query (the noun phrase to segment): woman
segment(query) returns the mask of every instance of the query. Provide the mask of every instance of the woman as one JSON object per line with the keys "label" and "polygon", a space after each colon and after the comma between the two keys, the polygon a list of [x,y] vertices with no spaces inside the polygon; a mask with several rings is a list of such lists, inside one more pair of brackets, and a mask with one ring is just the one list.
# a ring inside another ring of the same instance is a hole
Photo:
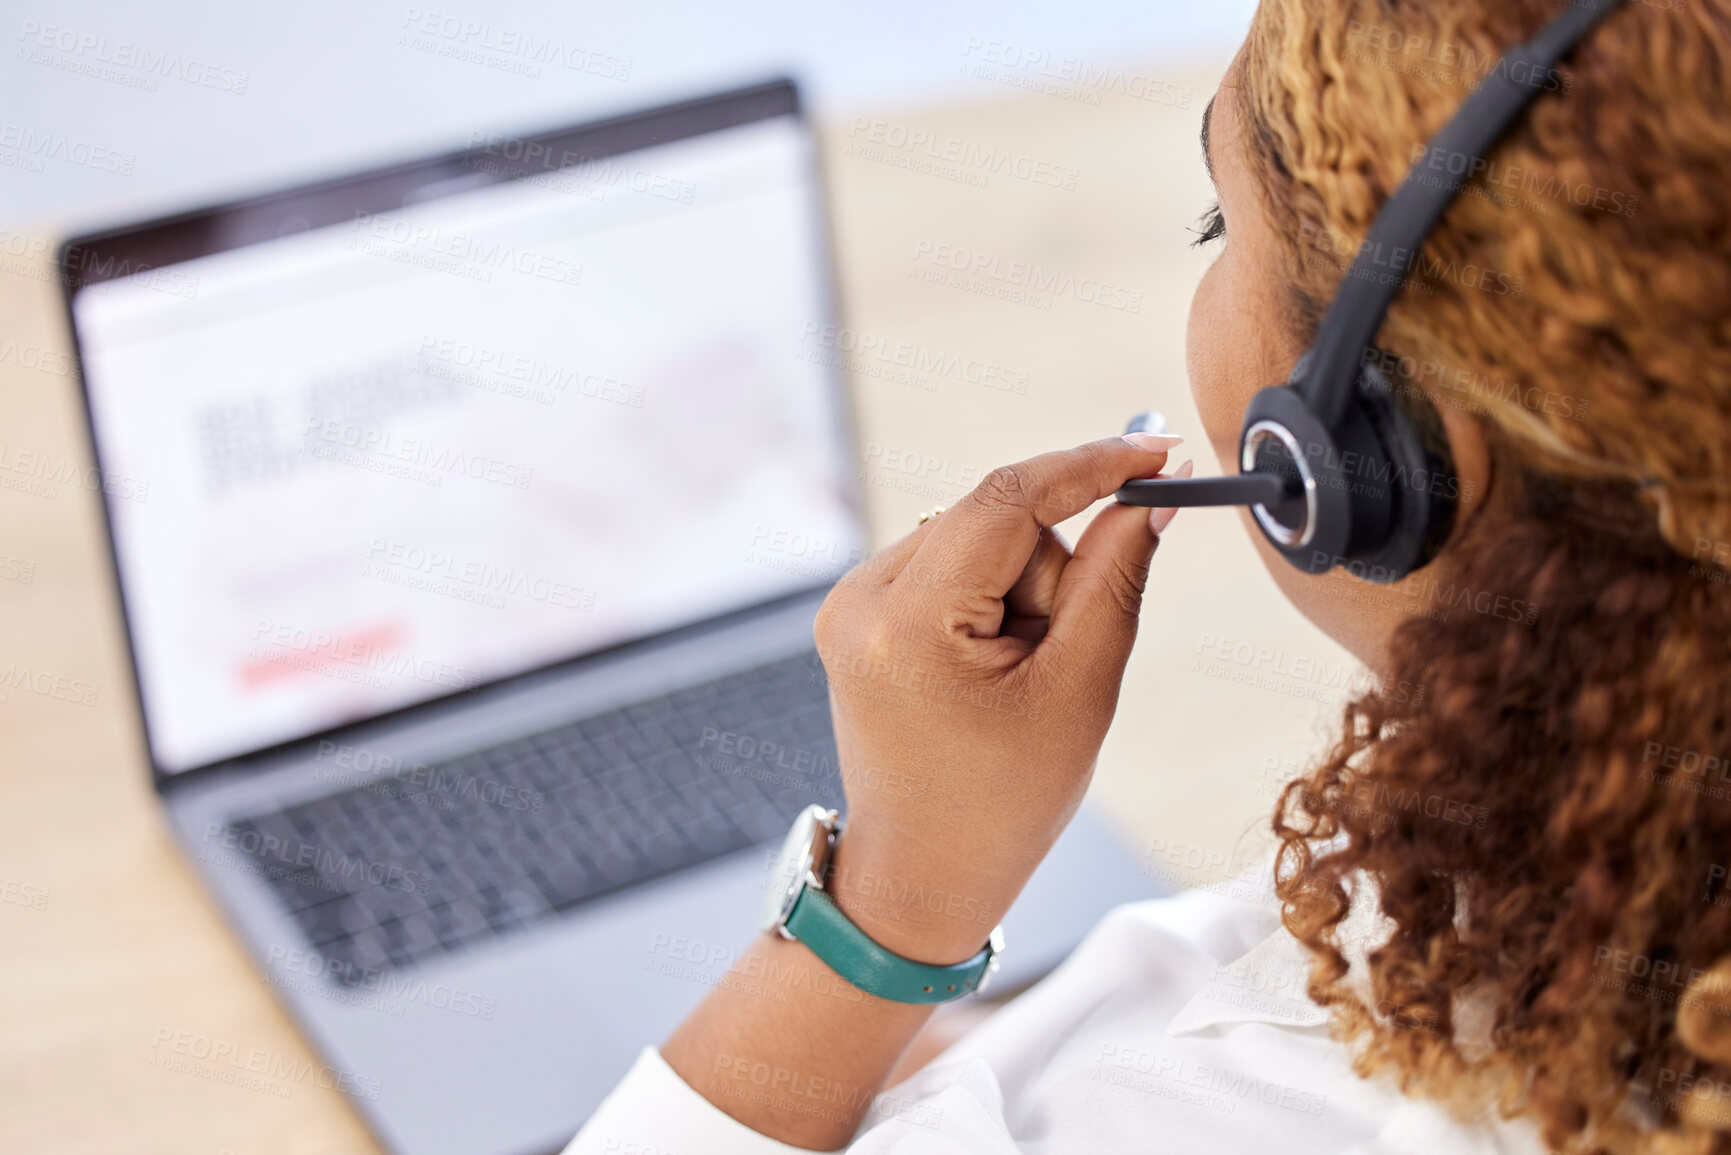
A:
{"label": "woman", "polygon": [[[1731,10],[1723,0],[1658,0],[1617,10],[1588,38],[1434,233],[1378,339],[1395,388],[1424,391],[1443,419],[1464,499],[1440,556],[1407,583],[1373,588],[1344,573],[1306,577],[1263,547],[1285,594],[1378,673],[1380,687],[1349,704],[1336,746],[1283,794],[1272,824],[1280,843],[1269,904],[1197,893],[1116,911],[1058,971],[901,1085],[878,1094],[930,1009],[841,985],[806,944],[765,934],[736,970],[775,977],[777,999],[744,982],[716,990],[661,1049],[646,1054],[574,1143],[572,1152],[858,1152],[1175,1150],[1704,1152],[1731,1149],[1731,614],[1731,196]],[[898,768],[924,779],[917,800],[854,786],[830,876],[879,874],[1000,910],[1009,904],[1078,805],[1114,709],[1149,562],[1172,511],[1106,506],[1070,551],[1048,528],[1165,465],[1175,439],[1136,434],[1000,469],[964,501],[855,571],[833,592],[817,622],[844,766]],[[1480,74],[1559,11],[1555,0],[1266,0],[1204,123],[1205,148],[1219,197],[1204,236],[1224,244],[1192,304],[1188,370],[1207,435],[1228,460],[1250,395],[1289,374],[1378,207]],[[842,885],[833,904],[887,951],[937,966],[983,957],[981,922],[940,912],[885,914]],[[1472,590],[1471,612],[1427,616],[1428,589]]]}

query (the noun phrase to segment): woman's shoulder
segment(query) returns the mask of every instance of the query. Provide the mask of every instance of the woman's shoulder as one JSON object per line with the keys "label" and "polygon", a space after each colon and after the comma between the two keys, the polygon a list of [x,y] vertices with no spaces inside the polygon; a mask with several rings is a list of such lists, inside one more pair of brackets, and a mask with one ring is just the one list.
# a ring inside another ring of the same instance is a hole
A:
{"label": "woman's shoulder", "polygon": [[1114,909],[1061,967],[994,1015],[896,1092],[915,1103],[928,1094],[953,1096],[990,1078],[989,1102],[1002,1113],[1005,1137],[1022,1149],[1037,1135],[1039,1151],[1059,1155],[1104,1149],[1143,1149],[1150,1134],[1165,1135],[1175,1149],[1249,1150],[1276,1144],[1282,1152],[1363,1153],[1486,1151],[1542,1155],[1533,1128],[1523,1124],[1464,1125],[1433,1104],[1407,1098],[1394,1087],[1357,1077],[1345,1048],[1329,1035],[1327,1013],[1307,996],[1309,955],[1281,926],[1271,887],[1248,877],[1237,884],[1198,889]]}

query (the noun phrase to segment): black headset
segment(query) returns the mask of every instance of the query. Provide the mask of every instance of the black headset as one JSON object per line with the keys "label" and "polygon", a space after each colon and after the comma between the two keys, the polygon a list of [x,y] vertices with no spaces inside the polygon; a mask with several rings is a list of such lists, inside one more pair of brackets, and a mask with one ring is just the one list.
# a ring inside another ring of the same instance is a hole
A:
{"label": "black headset", "polygon": [[1417,389],[1396,392],[1378,366],[1383,359],[1373,344],[1391,303],[1444,210],[1484,167],[1484,156],[1541,93],[1556,89],[1554,67],[1620,0],[1563,0],[1570,6],[1529,41],[1511,49],[1482,81],[1414,163],[1399,190],[1384,204],[1326,313],[1313,346],[1299,359],[1286,386],[1267,387],[1256,394],[1243,417],[1238,474],[1218,478],[1141,480],[1128,483],[1116,495],[1121,504],[1159,507],[1248,505],[1264,535],[1287,560],[1306,573],[1323,574],[1337,566],[1373,582],[1394,582],[1431,561],[1449,535],[1460,494],[1440,416]]}

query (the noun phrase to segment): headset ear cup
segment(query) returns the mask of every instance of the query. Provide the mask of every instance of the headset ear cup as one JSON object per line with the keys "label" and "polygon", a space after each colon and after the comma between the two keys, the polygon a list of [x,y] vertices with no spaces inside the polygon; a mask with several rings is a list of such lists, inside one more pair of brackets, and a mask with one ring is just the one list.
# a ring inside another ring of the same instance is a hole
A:
{"label": "headset ear cup", "polygon": [[1441,418],[1427,396],[1417,386],[1394,387],[1374,362],[1361,366],[1354,386],[1360,408],[1374,429],[1384,451],[1394,509],[1387,539],[1376,549],[1352,560],[1349,570],[1378,583],[1397,581],[1432,561],[1452,531],[1461,488]]}

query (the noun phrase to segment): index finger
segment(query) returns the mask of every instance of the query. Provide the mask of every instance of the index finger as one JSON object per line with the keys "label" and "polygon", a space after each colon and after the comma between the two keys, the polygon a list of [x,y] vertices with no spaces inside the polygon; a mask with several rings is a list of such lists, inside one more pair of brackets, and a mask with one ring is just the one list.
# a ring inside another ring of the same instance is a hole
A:
{"label": "index finger", "polygon": [[1171,435],[1137,434],[1087,443],[1073,449],[1053,452],[995,470],[953,507],[935,520],[907,567],[943,579],[925,584],[959,588],[1001,599],[1021,576],[1043,529],[1053,527],[1111,495],[1127,481],[1155,475],[1165,464],[1168,450],[1183,440]]}

